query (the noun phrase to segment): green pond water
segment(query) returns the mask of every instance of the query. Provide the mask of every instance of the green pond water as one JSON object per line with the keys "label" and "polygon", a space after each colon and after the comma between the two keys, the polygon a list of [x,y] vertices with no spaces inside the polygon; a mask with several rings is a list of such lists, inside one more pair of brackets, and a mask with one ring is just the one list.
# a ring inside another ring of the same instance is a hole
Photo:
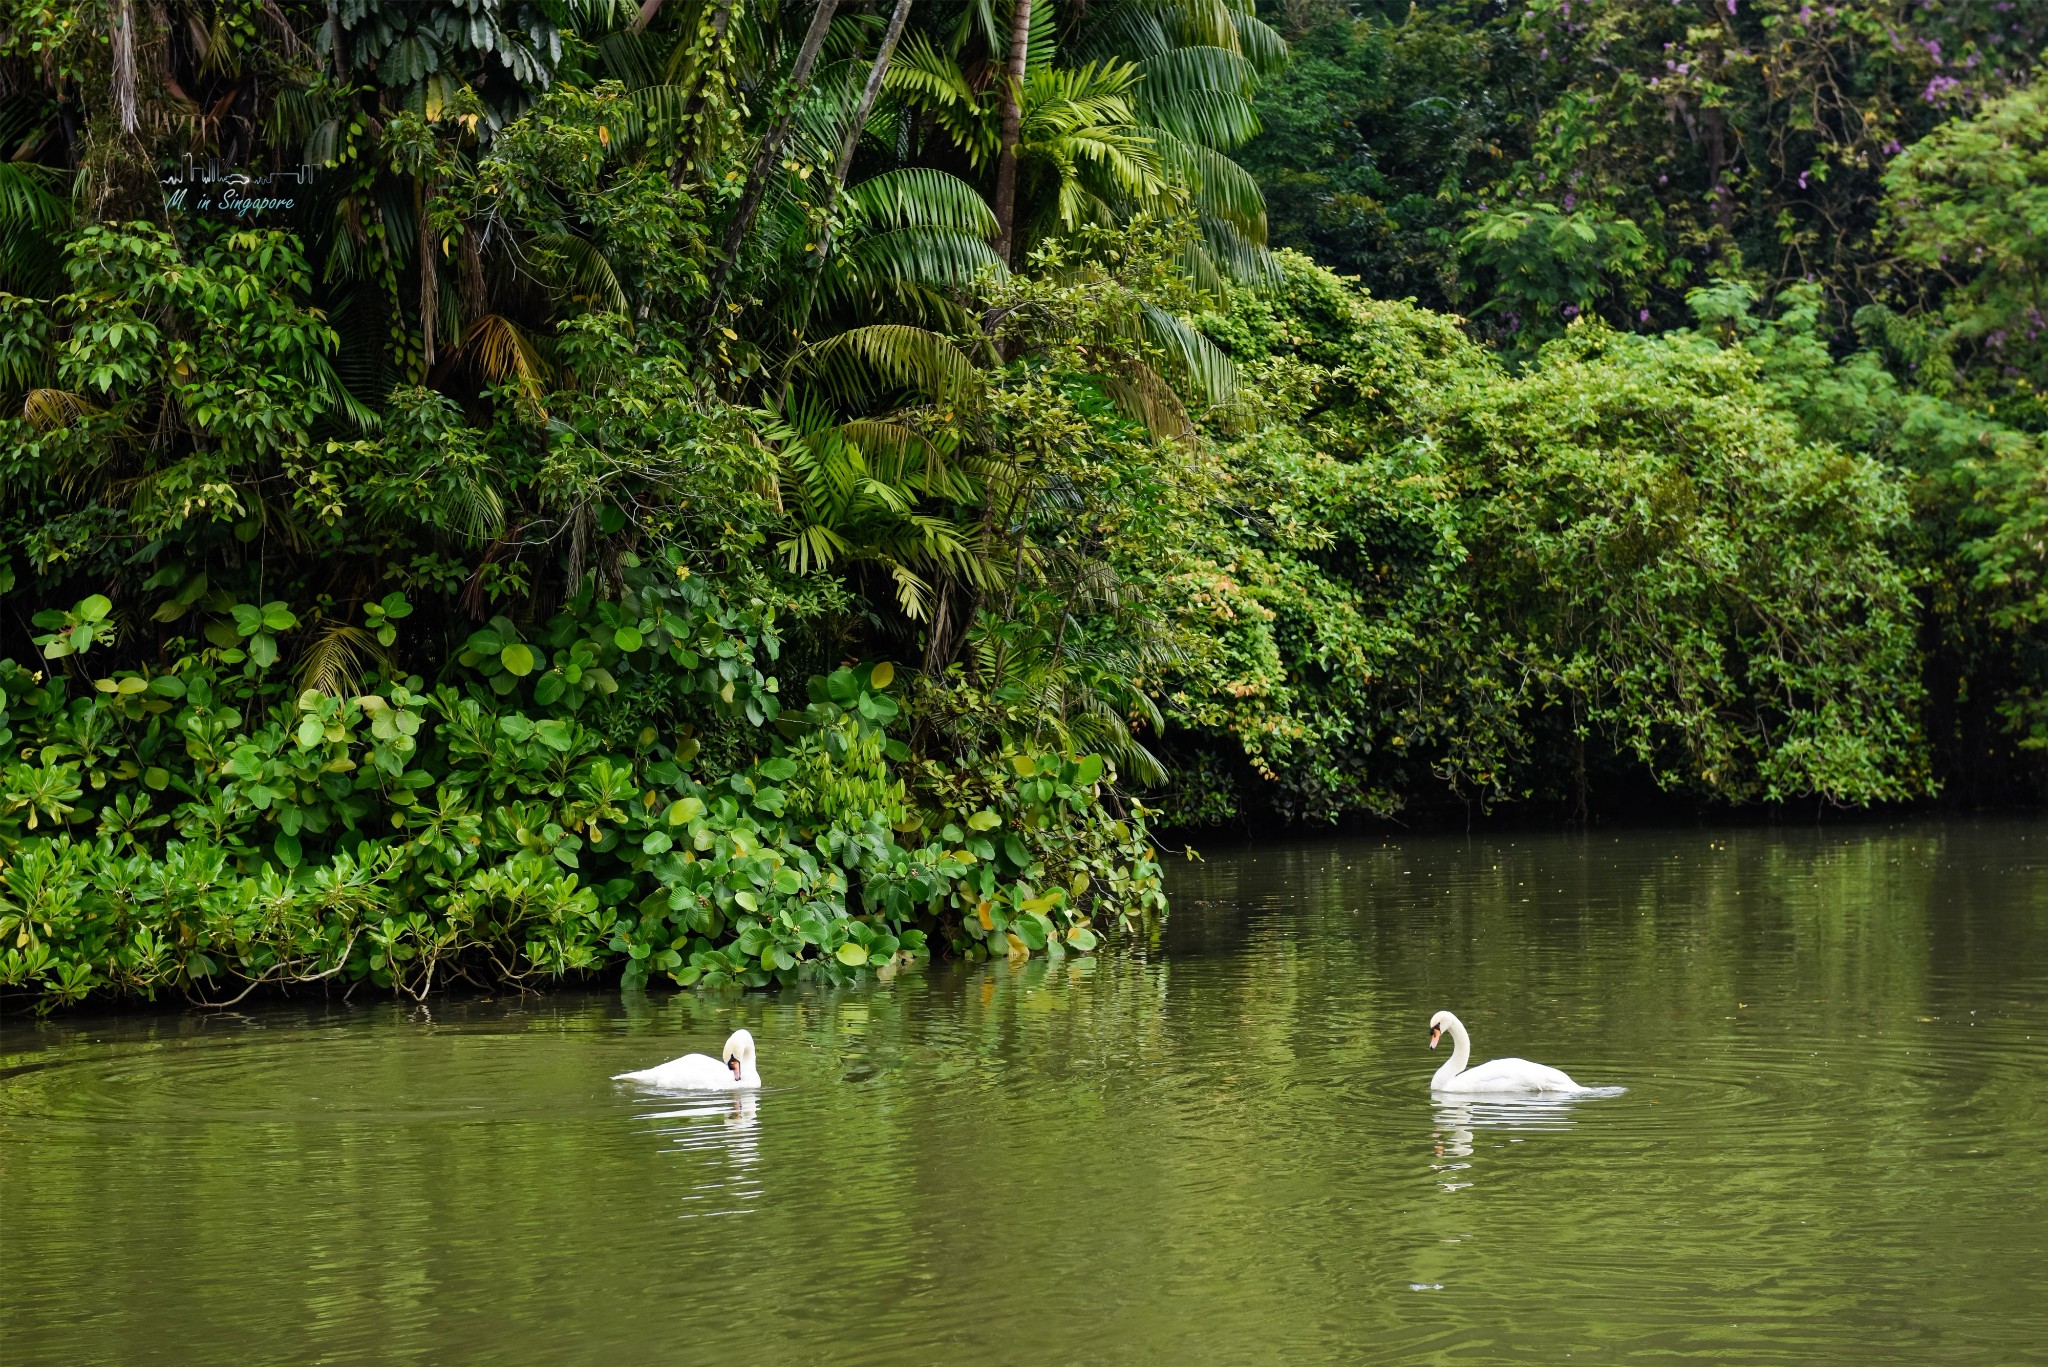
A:
{"label": "green pond water", "polygon": [[[0,1360],[7,1362],[1164,1362],[1617,1360],[2010,1363],[2048,1352],[2048,822],[1932,821],[1885,827],[1333,840],[1220,851],[1175,873],[1175,916],[1156,944],[1090,961],[939,967],[866,990],[741,997],[580,992],[412,1008],[374,1003],[0,1023]],[[1432,1100],[1427,1018],[1448,1006],[1472,1028],[1476,1059],[1520,1054],[1625,1095],[1550,1105]],[[718,1043],[739,1024],[755,1033],[766,1090],[753,1102],[646,1095],[608,1075]]]}

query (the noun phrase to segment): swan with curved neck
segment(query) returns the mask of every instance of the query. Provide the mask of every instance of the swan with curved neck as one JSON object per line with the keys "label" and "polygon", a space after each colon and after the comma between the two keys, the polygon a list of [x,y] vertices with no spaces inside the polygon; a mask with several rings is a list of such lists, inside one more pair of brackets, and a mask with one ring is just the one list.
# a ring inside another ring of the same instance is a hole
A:
{"label": "swan with curved neck", "polygon": [[730,1035],[718,1060],[702,1054],[689,1054],[645,1070],[615,1075],[614,1080],[625,1080],[661,1089],[680,1090],[723,1091],[758,1088],[762,1085],[756,1066],[755,1046],[750,1032],[741,1028]]}
{"label": "swan with curved neck", "polygon": [[1513,1093],[1586,1091],[1560,1070],[1518,1058],[1497,1059],[1468,1069],[1471,1047],[1469,1034],[1460,1019],[1449,1011],[1439,1011],[1430,1019],[1430,1047],[1434,1049],[1446,1032],[1453,1040],[1453,1052],[1430,1080],[1433,1092],[1467,1093],[1472,1092]]}

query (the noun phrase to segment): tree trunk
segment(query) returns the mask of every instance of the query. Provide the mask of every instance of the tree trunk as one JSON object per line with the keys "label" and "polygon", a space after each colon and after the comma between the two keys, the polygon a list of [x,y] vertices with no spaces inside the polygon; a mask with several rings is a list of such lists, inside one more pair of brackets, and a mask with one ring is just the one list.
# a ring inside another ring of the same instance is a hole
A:
{"label": "tree trunk", "polygon": [[435,187],[431,181],[415,183],[416,211],[416,243],[418,251],[420,274],[420,307],[424,364],[429,369],[435,364],[439,310],[439,278],[436,246],[430,220],[430,207]]}
{"label": "tree trunk", "polygon": [[1017,152],[1021,129],[1021,90],[1027,64],[1032,0],[1015,0],[1011,49],[1003,98],[999,159],[997,164],[994,211],[999,226],[995,250],[1006,264],[1012,264],[1016,202]]}
{"label": "tree trunk", "polygon": [[[835,192],[844,186],[861,134],[877,100],[890,61],[911,8],[912,0],[897,0],[893,10],[866,82],[841,145],[834,173],[833,188]],[[824,255],[824,243],[820,243],[820,256]]]}
{"label": "tree trunk", "polygon": [[[889,63],[906,22],[913,0],[897,0],[839,151],[829,192],[834,203],[845,185],[861,134],[876,101]],[[820,233],[803,307],[796,329],[799,342],[807,328],[809,315],[815,303],[824,267],[828,259],[833,235],[829,220]]]}
{"label": "tree trunk", "polygon": [[122,132],[128,135],[136,134],[138,126],[134,17],[130,0],[113,0],[109,18],[109,40],[112,78],[110,91]]}
{"label": "tree trunk", "polygon": [[838,0],[820,0],[789,75],[789,91],[781,112],[760,143],[738,205],[726,228],[720,257],[710,282],[708,312],[715,317],[742,243],[754,224],[769,176],[793,121],[794,103],[806,87],[808,78],[825,38]]}

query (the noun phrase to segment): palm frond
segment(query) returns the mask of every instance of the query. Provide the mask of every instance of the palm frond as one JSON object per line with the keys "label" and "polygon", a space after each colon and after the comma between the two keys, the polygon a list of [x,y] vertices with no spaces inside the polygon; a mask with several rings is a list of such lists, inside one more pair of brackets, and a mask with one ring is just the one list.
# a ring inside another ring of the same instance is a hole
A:
{"label": "palm frond", "polygon": [[360,691],[365,677],[373,667],[381,671],[388,670],[390,661],[387,653],[370,633],[360,627],[338,622],[328,622],[306,647],[299,666],[298,687],[301,692],[311,690],[337,697],[353,696]]}
{"label": "palm frond", "polygon": [[75,392],[50,388],[37,388],[29,391],[24,401],[23,416],[29,424],[39,430],[47,431],[66,426],[81,417],[104,411]]}
{"label": "palm frond", "polygon": [[1247,239],[1263,244],[1267,230],[1266,207],[1262,191],[1251,175],[1229,157],[1209,146],[1184,139],[1163,128],[1151,130],[1162,164],[1173,177],[1190,188],[1197,208],[1234,224]]}
{"label": "palm frond", "polygon": [[1160,441],[1187,441],[1196,437],[1196,431],[1180,399],[1158,373],[1142,363],[1126,362],[1126,375],[1099,374],[1094,379],[1122,415],[1143,426],[1151,436]]}
{"label": "palm frond", "polygon": [[1183,47],[1139,62],[1144,80],[1137,93],[1140,116],[1147,122],[1156,124],[1187,140],[1222,149],[1238,146],[1254,137],[1261,128],[1251,97],[1256,84],[1252,68],[1242,55],[1219,46]]}
{"label": "palm frond", "polygon": [[977,169],[994,159],[999,149],[995,102],[984,98],[967,79],[955,59],[939,51],[921,34],[912,34],[900,42],[885,74],[883,88],[892,98],[929,117],[967,158],[970,166]]}
{"label": "palm frond", "polygon": [[472,321],[465,331],[458,350],[472,357],[485,378],[495,384],[515,379],[523,396],[538,409],[550,386],[548,367],[527,335],[508,319],[496,314],[488,314]]}
{"label": "palm frond", "polygon": [[1055,7],[1051,0],[1037,0],[1029,14],[1025,72],[1027,77],[1034,71],[1052,67],[1056,57],[1056,16]]}
{"label": "palm frond", "polygon": [[340,411],[347,422],[359,431],[376,431],[383,421],[378,413],[360,401],[344,382],[326,356],[315,352],[310,361],[319,389]]}
{"label": "palm frond", "polygon": [[854,396],[867,396],[889,390],[910,390],[945,402],[976,396],[984,385],[981,375],[967,355],[949,339],[924,329],[898,324],[879,324],[851,329],[807,347],[791,360],[792,367],[812,373],[840,392]]}
{"label": "palm frond", "polygon": [[833,529],[820,523],[810,523],[795,530],[777,546],[785,564],[793,573],[804,574],[824,572],[851,549],[848,542]]}
{"label": "palm frond", "polygon": [[608,258],[593,243],[569,233],[535,234],[531,242],[533,249],[544,258],[555,258],[558,264],[557,282],[575,301],[596,312],[607,312],[624,316],[629,313],[629,304],[624,290]]}
{"label": "palm frond", "polygon": [[1232,17],[1236,31],[1239,50],[1260,77],[1277,76],[1286,66],[1289,59],[1289,47],[1281,35],[1246,9],[1234,9]]}
{"label": "palm frond", "polygon": [[1243,10],[1243,3],[1234,3],[1230,0],[1140,0],[1152,10],[1177,46],[1213,46],[1235,51],[1238,31],[1235,20]]}
{"label": "palm frond", "polygon": [[1263,243],[1246,235],[1231,221],[1206,213],[1198,214],[1198,225],[1201,235],[1201,247],[1219,269],[1235,282],[1261,290],[1278,289],[1282,278],[1278,260]]}
{"label": "palm frond", "polygon": [[997,234],[996,218],[979,192],[959,178],[936,168],[910,167],[877,175],[847,189],[847,195],[869,225],[881,229],[921,227],[947,229],[991,239]]}
{"label": "palm frond", "polygon": [[982,102],[955,59],[939,51],[922,33],[912,33],[901,41],[884,76],[884,89],[891,94],[912,99],[921,105],[932,107],[950,106],[975,107]]}
{"label": "palm frond", "polygon": [[940,229],[912,227],[866,236],[839,251],[833,268],[849,288],[871,290],[907,283],[964,289],[984,277],[1003,278],[1008,272],[1002,260],[982,237]]}
{"label": "palm frond", "polygon": [[864,453],[877,477],[911,488],[927,497],[963,503],[974,499],[975,487],[964,471],[952,465],[942,447],[903,424],[882,419],[855,419],[839,425],[840,434]]}
{"label": "palm frond", "polygon": [[1220,302],[1228,298],[1228,287],[1225,278],[1205,244],[1198,240],[1188,240],[1174,258],[1186,280],[1197,290]]}
{"label": "palm frond", "polygon": [[906,616],[913,622],[924,621],[929,617],[932,593],[929,583],[900,561],[889,560],[884,562],[897,589],[898,602]]}
{"label": "palm frond", "polygon": [[660,84],[662,80],[662,67],[665,54],[659,53],[657,40],[644,33],[622,28],[606,34],[594,44],[599,59],[607,73],[625,85],[629,91]]}
{"label": "palm frond", "polygon": [[62,225],[69,216],[70,208],[67,202],[45,185],[39,175],[40,168],[8,161],[0,161],[0,228],[12,233],[22,231],[50,231]]}
{"label": "palm frond", "polygon": [[1169,51],[1174,45],[1153,6],[1142,0],[1123,0],[1100,14],[1091,15],[1077,56],[1094,59],[1118,57],[1128,60],[1139,60]]}
{"label": "palm frond", "polygon": [[1139,316],[1145,337],[1163,352],[1169,371],[1186,386],[1214,404],[1226,402],[1235,394],[1236,374],[1234,363],[1207,338],[1178,316],[1154,305],[1145,304]]}

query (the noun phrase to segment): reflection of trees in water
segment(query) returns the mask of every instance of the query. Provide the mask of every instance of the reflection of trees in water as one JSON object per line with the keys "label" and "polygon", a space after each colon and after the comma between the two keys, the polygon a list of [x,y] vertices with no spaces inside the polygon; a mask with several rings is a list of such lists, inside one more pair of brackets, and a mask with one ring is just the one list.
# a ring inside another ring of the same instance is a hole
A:
{"label": "reflection of trees in water", "polygon": [[1564,1038],[1616,1018],[1644,1023],[1703,1014],[1718,1020],[1769,982],[1785,995],[1879,1021],[1907,1004],[1928,1015],[1956,1004],[1942,978],[2012,980],[2048,966],[2038,938],[2019,958],[2010,953],[2048,908],[2048,870],[2020,872],[2013,858],[2014,827],[1929,825],[1762,830],[1409,837],[1396,844],[1330,841],[1213,853],[1209,862],[1177,871],[1169,942],[1249,951],[1246,979],[1287,977],[1282,994],[1330,978],[1484,1016],[1475,1060],[1537,1047],[1526,1035],[1503,1034],[1503,1025],[1540,1025],[1543,1039]]}

